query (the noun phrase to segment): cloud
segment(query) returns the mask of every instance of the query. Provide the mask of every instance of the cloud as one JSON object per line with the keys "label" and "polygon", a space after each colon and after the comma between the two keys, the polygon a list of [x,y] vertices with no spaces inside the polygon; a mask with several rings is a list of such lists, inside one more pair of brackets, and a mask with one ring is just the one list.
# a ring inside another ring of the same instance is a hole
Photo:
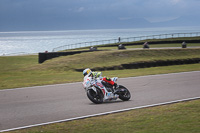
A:
{"label": "cloud", "polygon": [[85,8],[83,7],[79,7],[81,8],[78,8],[77,12],[81,12],[84,11]]}
{"label": "cloud", "polygon": [[152,23],[163,22],[165,22],[177,19],[181,16],[176,16],[172,17],[174,16],[170,17],[163,17],[157,16],[159,17],[153,17],[147,18],[149,17],[145,18],[145,19]]}
{"label": "cloud", "polygon": [[[86,20],[90,21],[97,20],[100,22],[104,22],[114,20],[119,20],[128,21],[136,18],[140,18],[145,19],[151,22],[158,22],[169,21],[175,19],[179,17],[189,16],[200,17],[200,7],[199,9],[200,1],[198,0],[0,0],[0,28],[10,27],[14,27],[14,26],[18,28],[26,26],[27,28],[30,27],[57,27],[51,25],[59,25],[65,27],[72,27],[75,22],[77,26],[78,24],[77,20],[81,22]],[[89,22],[84,22],[89,24]]]}
{"label": "cloud", "polygon": [[131,20],[133,18],[131,17],[120,17],[119,20]]}
{"label": "cloud", "polygon": [[173,5],[174,3],[174,5],[179,3],[183,1],[181,0],[170,0]]}

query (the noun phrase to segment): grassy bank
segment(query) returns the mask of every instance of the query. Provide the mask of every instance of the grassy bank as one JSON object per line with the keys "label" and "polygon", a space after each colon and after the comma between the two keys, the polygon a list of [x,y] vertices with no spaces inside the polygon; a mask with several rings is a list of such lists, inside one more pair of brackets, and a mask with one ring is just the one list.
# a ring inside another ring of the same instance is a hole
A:
{"label": "grassy bank", "polygon": [[[90,53],[83,53],[75,55],[61,57],[48,60],[42,64],[38,64],[38,56],[34,55],[24,56],[12,56],[0,57],[0,79],[1,83],[0,85],[0,89],[33,86],[52,84],[64,83],[71,82],[82,81],[82,72],[76,72],[75,69],[81,69],[89,67],[92,68],[97,67],[112,66],[119,65],[123,63],[126,63],[142,61],[167,60],[174,59],[181,59],[196,58],[200,57],[200,49],[196,48],[197,49],[178,49],[148,50],[134,50],[106,51],[102,51]],[[183,65],[162,67],[158,67],[138,69],[124,70],[107,71],[103,71],[103,75],[106,75],[110,77],[114,76],[123,77],[137,76],[153,74],[168,73],[174,72],[191,71],[200,70],[200,64],[193,64],[189,65]]]}
{"label": "grassy bank", "polygon": [[49,125],[30,128],[22,130],[16,130],[9,133],[42,133],[40,132],[47,133],[89,133],[93,132],[98,133],[196,133],[200,131],[200,119],[199,115],[200,109],[200,100],[193,100],[195,101],[184,102],[175,104],[160,106],[129,111],[121,113],[112,114],[99,117],[94,117],[85,119],[66,122],[53,124]]}

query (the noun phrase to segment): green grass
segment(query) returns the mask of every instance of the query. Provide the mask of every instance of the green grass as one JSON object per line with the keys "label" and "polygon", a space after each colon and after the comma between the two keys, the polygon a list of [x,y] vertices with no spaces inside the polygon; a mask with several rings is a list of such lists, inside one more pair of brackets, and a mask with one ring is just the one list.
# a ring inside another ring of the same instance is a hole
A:
{"label": "green grass", "polygon": [[96,133],[198,133],[200,130],[200,100],[191,101],[174,104],[167,105],[154,107],[150,108],[146,108],[129,111],[121,113],[118,113],[96,117],[89,118],[60,123],[53,124],[26,129],[13,131],[8,133],[42,133],[40,132],[47,133],[91,133],[95,132]]}
{"label": "green grass", "polygon": [[23,70],[23,69],[33,65],[36,65],[38,60],[37,57],[39,56],[33,55],[30,55],[26,56],[0,56],[0,67],[2,72],[5,71],[5,72],[8,71],[12,71],[19,70],[19,69]]}
{"label": "green grass", "polygon": [[130,50],[110,51],[101,51],[90,53],[84,53],[70,56],[57,58],[52,60],[49,60],[39,66],[36,67],[40,68],[44,68],[57,69],[62,69],[71,70],[85,68],[89,67],[92,68],[96,67],[113,66],[120,65],[125,63],[129,63],[143,61],[167,60],[172,59],[179,59],[196,58],[200,57],[200,49],[171,49],[153,50],[149,49],[151,50]]}
{"label": "green grass", "polygon": [[[0,56],[0,89],[14,88],[43,85],[73,82],[82,81],[82,72],[76,72],[75,69],[83,69],[89,67],[89,68],[109,66],[113,66],[120,65],[124,63],[128,63],[142,61],[167,60],[174,59],[200,58],[200,49],[171,49],[169,50],[131,50],[109,51],[102,51],[98,52],[77,54],[78,55],[65,56],[48,60],[41,64],[38,64],[38,56],[34,55],[24,56]],[[111,77],[113,76],[124,77],[137,76],[153,74],[168,73],[174,72],[191,71],[200,70],[200,64],[194,64],[192,65],[171,66],[163,67],[159,67],[138,69],[126,70],[107,71],[103,71],[103,75]]]}

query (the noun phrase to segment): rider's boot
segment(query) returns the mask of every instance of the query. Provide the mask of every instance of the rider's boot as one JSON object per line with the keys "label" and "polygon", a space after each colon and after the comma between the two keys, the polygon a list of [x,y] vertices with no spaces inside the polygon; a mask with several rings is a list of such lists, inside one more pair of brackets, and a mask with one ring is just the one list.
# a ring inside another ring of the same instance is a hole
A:
{"label": "rider's boot", "polygon": [[113,83],[115,84],[113,85],[115,90],[117,90],[118,86],[117,83]]}
{"label": "rider's boot", "polygon": [[118,89],[119,87],[115,82],[113,86],[114,86],[114,94],[116,94],[120,91]]}

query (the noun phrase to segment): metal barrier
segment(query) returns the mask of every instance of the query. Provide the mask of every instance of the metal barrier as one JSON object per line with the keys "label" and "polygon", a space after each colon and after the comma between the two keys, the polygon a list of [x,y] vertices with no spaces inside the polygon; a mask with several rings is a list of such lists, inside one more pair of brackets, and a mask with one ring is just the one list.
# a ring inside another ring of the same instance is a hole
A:
{"label": "metal barrier", "polygon": [[119,39],[113,39],[107,40],[95,41],[79,43],[71,44],[66,45],[57,47],[52,50],[52,52],[55,52],[65,50],[80,48],[94,46],[109,44],[113,44],[127,42],[132,42],[144,40],[151,39],[165,39],[170,38],[187,37],[195,37],[200,36],[200,32],[194,32],[190,33],[178,33],[164,34],[154,35],[144,36],[134,37],[124,38],[120,38],[120,42],[119,43]]}

